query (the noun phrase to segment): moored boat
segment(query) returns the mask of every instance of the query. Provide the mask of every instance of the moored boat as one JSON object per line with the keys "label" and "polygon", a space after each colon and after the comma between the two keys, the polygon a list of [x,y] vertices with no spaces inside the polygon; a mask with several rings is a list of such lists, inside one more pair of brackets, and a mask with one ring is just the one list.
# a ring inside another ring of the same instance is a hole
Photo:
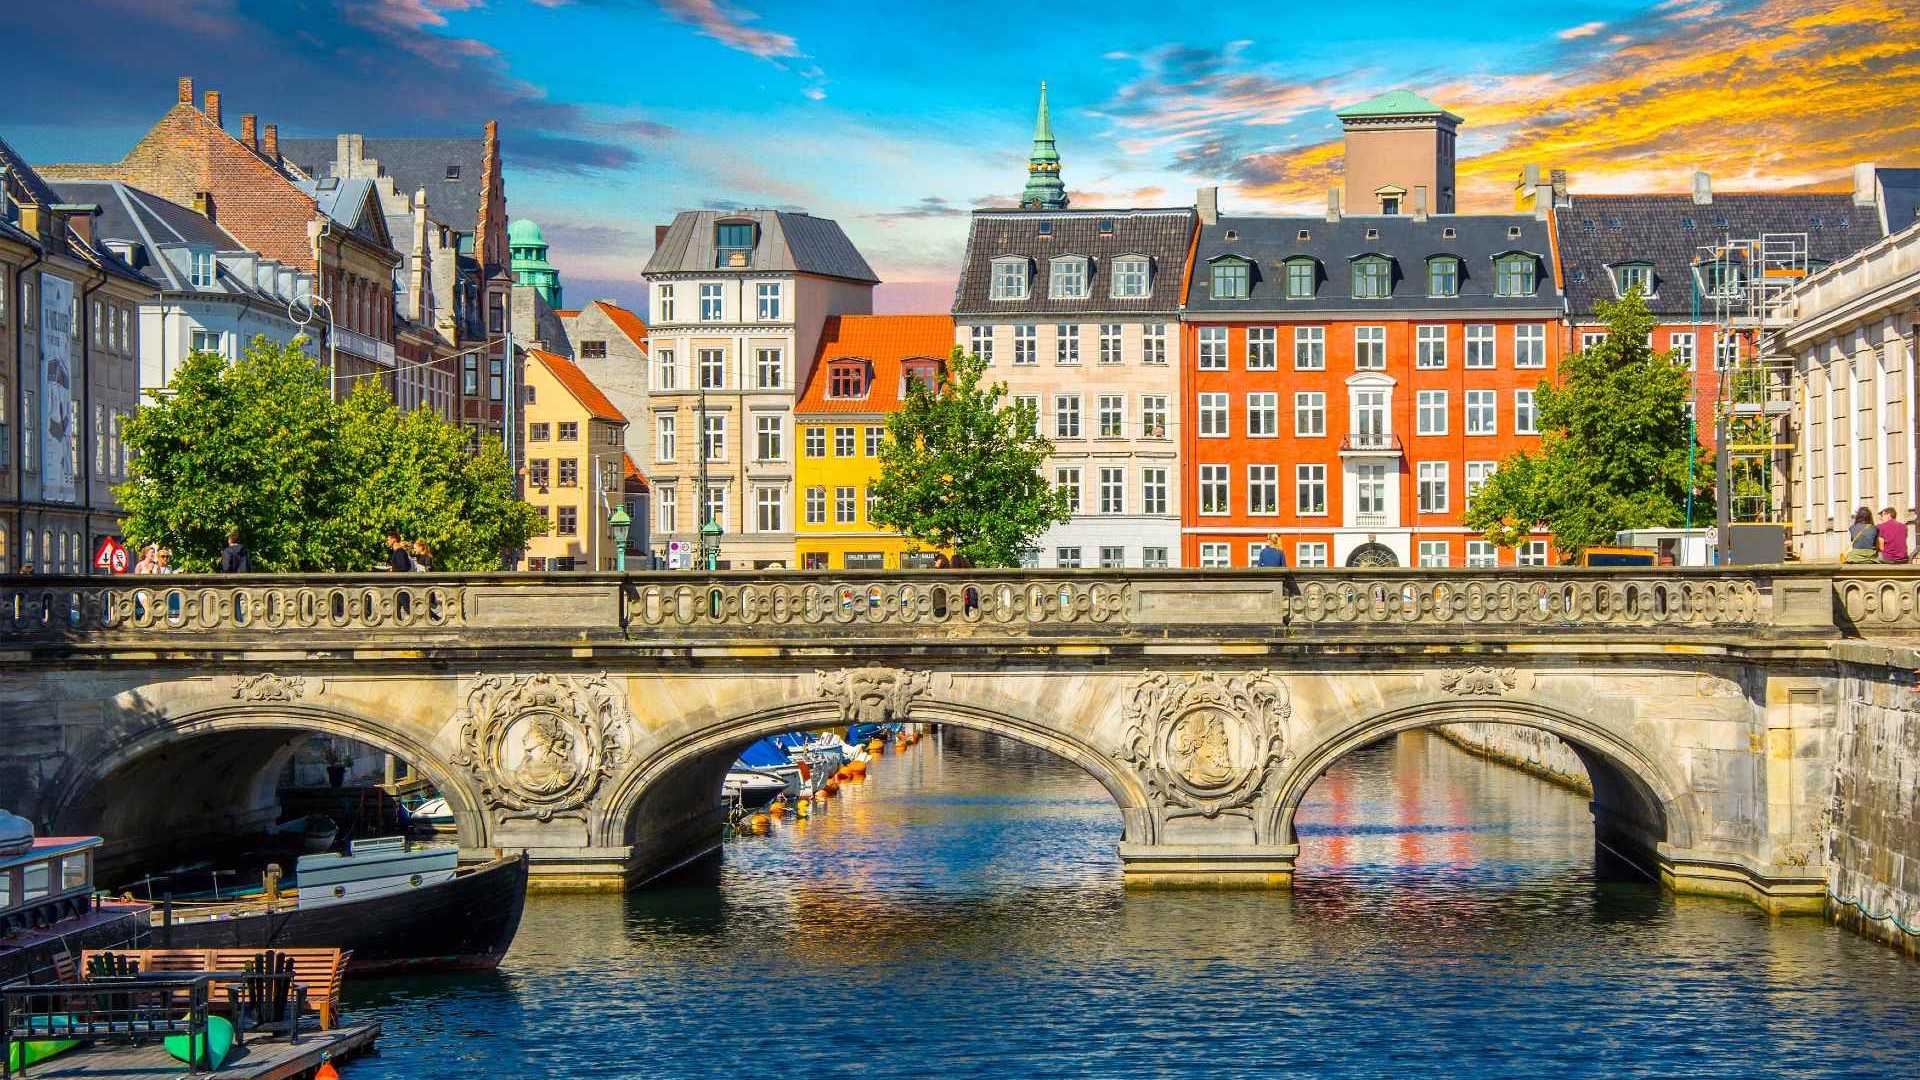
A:
{"label": "moored boat", "polygon": [[60,976],[62,963],[70,964],[81,949],[142,945],[146,934],[148,905],[139,902],[103,900],[94,894],[94,857],[103,840],[97,836],[36,837],[30,822],[0,809],[0,984],[21,980],[49,981]]}

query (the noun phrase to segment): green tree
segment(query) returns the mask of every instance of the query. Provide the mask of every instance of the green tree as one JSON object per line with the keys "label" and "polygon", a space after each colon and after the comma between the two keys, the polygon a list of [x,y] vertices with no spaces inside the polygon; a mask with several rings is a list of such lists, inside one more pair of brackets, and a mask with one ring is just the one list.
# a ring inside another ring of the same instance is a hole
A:
{"label": "green tree", "polygon": [[343,403],[331,399],[327,374],[304,349],[305,338],[282,346],[258,336],[235,362],[203,351],[187,358],[159,400],[136,413],[124,436],[132,458],[129,481],[117,488],[129,541],[169,546],[182,570],[211,571],[230,529],[238,529],[257,569],[269,571],[352,571],[380,565],[386,528],[428,541],[440,570],[492,570],[542,526],[538,513],[512,496],[512,475],[498,442],[487,441],[479,455],[468,455],[464,433],[425,410],[400,415],[382,387],[364,384]]}
{"label": "green tree", "polygon": [[1068,494],[1049,485],[1040,471],[1053,445],[1038,433],[1033,407],[1007,401],[1004,383],[983,383],[985,364],[977,355],[967,355],[957,348],[935,385],[911,385],[904,406],[887,421],[888,438],[881,449],[881,474],[873,486],[873,522],[984,567],[1015,567],[1045,529],[1070,519]]}
{"label": "green tree", "polygon": [[1682,526],[1689,492],[1689,453],[1696,455],[1692,471],[1695,506],[1711,507],[1711,467],[1698,445],[1685,409],[1693,394],[1693,374],[1667,353],[1653,354],[1648,339],[1655,322],[1637,288],[1618,302],[1597,305],[1609,332],[1604,340],[1562,359],[1558,383],[1540,382],[1535,395],[1542,441],[1537,451],[1524,451],[1508,457],[1474,497],[1465,521],[1492,542],[1511,547],[1525,541],[1533,529],[1546,527],[1562,551],[1574,556],[1589,547],[1611,543],[1620,529]]}

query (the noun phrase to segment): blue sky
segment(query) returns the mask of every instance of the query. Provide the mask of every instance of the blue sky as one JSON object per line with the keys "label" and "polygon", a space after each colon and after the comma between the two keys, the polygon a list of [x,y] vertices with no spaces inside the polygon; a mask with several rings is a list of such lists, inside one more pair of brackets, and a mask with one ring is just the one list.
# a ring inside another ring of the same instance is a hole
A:
{"label": "blue sky", "polygon": [[887,308],[944,310],[972,208],[1006,202],[1020,191],[1038,82],[1049,81],[1066,182],[1078,205],[1186,205],[1198,185],[1219,184],[1230,212],[1314,207],[1338,176],[1336,106],[1404,85],[1464,114],[1461,196],[1469,209],[1503,206],[1512,173],[1525,161],[1573,169],[1576,190],[1682,189],[1694,168],[1713,170],[1719,187],[1834,186],[1855,157],[1915,165],[1920,95],[1920,0],[1680,0],[1521,5],[1465,0],[1438,17],[1432,4],[1186,5],[1115,0],[1096,6],[791,3],[768,0],[183,0],[72,0],[50,7],[31,47],[9,49],[20,87],[0,105],[0,132],[33,161],[114,160],[172,103],[176,75],[222,91],[228,120],[252,111],[290,136],[476,134],[485,118],[501,120],[511,213],[541,222],[574,302],[604,295],[635,303],[654,225],[682,208],[716,205],[798,206],[840,220],[880,273]]}

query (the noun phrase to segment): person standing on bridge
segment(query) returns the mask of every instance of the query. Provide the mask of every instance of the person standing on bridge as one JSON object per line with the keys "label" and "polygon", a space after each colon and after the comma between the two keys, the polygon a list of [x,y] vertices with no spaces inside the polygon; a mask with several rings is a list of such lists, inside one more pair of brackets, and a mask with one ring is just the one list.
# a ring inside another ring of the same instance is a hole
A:
{"label": "person standing on bridge", "polygon": [[397,572],[410,572],[413,568],[411,556],[406,544],[395,530],[389,529],[386,534],[385,538],[388,549],[388,564],[386,569]]}
{"label": "person standing on bridge", "polygon": [[241,543],[240,532],[236,529],[230,529],[227,536],[227,543],[220,556],[216,567],[218,573],[250,573],[250,558],[247,548]]}

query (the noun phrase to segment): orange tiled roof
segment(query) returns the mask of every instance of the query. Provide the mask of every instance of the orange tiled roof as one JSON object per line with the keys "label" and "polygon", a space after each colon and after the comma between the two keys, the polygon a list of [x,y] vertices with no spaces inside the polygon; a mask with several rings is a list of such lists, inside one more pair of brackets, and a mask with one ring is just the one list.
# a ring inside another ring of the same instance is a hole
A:
{"label": "orange tiled roof", "polygon": [[[809,382],[795,406],[795,414],[865,414],[893,412],[901,405],[901,361],[917,356],[945,362],[954,348],[954,323],[951,315],[844,315],[827,318]],[[867,396],[858,400],[827,397],[831,361],[844,358],[858,358],[871,362],[873,370]]]}
{"label": "orange tiled roof", "polygon": [[582,370],[564,357],[539,350],[529,350],[529,355],[541,363],[594,418],[625,424],[627,419]]}
{"label": "orange tiled roof", "polygon": [[607,301],[594,301],[594,306],[599,307],[615,325],[638,347],[645,349],[648,327],[633,311]]}
{"label": "orange tiled roof", "polygon": [[552,313],[559,318],[566,319],[577,317],[580,313],[580,309],[557,309]]}
{"label": "orange tiled roof", "polygon": [[648,481],[644,474],[640,471],[630,454],[623,453],[623,479],[629,485],[636,484],[643,489],[648,487]]}

